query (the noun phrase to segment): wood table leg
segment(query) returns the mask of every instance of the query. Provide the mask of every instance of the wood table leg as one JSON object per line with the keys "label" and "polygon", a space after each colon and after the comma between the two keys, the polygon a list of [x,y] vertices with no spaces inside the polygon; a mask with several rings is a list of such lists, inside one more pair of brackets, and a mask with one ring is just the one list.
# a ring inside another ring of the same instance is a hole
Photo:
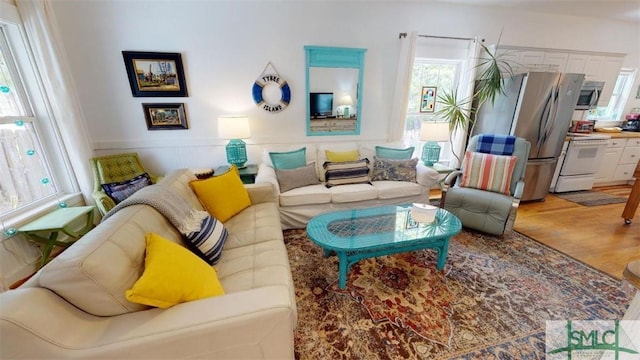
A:
{"label": "wood table leg", "polygon": [[633,186],[622,214],[622,218],[624,218],[626,224],[630,224],[633,218],[640,203],[640,161],[635,170],[634,175],[636,179]]}

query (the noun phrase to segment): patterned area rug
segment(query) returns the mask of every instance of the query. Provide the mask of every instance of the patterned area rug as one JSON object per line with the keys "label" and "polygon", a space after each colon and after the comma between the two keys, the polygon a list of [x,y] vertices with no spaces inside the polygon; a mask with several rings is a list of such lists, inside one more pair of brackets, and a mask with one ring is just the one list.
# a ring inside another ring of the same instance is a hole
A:
{"label": "patterned area rug", "polygon": [[306,238],[305,230],[286,230],[285,236],[295,284],[299,319],[295,337],[296,359],[543,359],[545,355],[545,320],[590,319],[621,319],[630,299],[621,289],[620,282],[588,266],[517,233],[503,239],[465,230],[451,241],[446,267],[442,272],[435,269],[436,255],[432,249],[363,260],[353,265],[349,271],[346,288],[342,290],[337,287],[338,263],[336,256],[324,258],[321,249]]}
{"label": "patterned area rug", "polygon": [[592,206],[612,204],[623,203],[627,202],[627,198],[615,196],[604,192],[587,190],[588,191],[579,191],[563,193],[558,193],[554,195],[560,198],[585,206]]}

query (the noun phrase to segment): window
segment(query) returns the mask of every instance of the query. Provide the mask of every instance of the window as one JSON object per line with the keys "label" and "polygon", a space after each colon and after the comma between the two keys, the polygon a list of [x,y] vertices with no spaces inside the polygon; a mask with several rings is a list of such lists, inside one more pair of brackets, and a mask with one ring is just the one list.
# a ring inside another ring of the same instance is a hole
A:
{"label": "window", "polygon": [[636,69],[623,68],[620,73],[615,84],[613,92],[607,107],[597,107],[596,109],[590,110],[587,119],[610,120],[617,121],[622,120],[623,112],[634,82],[637,71]]}
{"label": "window", "polygon": [[[459,75],[462,64],[462,60],[436,59],[432,59],[416,58],[413,65],[409,99],[405,132],[405,143],[410,144],[418,149],[419,134],[422,121],[441,121],[436,114],[439,109],[439,105],[436,100],[434,112],[424,113],[420,111],[422,87],[428,86],[432,87],[436,87],[436,97],[444,91],[449,92],[458,86]],[[451,141],[438,143],[442,148],[440,156],[440,162],[448,162],[452,155],[451,150]]]}
{"label": "window", "polygon": [[0,215],[2,228],[12,226],[15,218],[27,216],[37,207],[56,201],[61,202],[63,194],[77,192],[72,173],[68,171],[67,162],[63,153],[56,126],[50,115],[48,103],[41,89],[40,83],[22,33],[17,25],[13,22],[0,18]]}
{"label": "window", "polygon": [[26,98],[24,88],[21,84],[3,31],[0,27],[1,40],[0,38],[0,216],[43,199],[56,193],[55,183],[50,177],[43,150],[36,129],[33,113]]}

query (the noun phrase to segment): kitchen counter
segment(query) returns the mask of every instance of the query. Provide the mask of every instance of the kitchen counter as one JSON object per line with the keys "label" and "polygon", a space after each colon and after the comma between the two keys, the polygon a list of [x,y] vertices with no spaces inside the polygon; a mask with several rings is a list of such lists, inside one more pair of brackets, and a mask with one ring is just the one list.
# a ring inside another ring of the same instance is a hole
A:
{"label": "kitchen counter", "polygon": [[640,132],[636,132],[624,131],[617,133],[604,132],[600,132],[596,131],[598,134],[609,135],[613,138],[640,138]]}

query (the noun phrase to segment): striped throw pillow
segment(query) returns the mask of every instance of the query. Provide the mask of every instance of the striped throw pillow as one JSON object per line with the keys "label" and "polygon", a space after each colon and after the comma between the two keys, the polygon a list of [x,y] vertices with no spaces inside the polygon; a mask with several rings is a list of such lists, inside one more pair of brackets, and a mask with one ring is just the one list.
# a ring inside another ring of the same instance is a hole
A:
{"label": "striped throw pillow", "polygon": [[467,151],[465,154],[465,165],[460,186],[465,187],[473,188],[510,195],[510,185],[513,171],[517,161],[517,156],[512,156],[496,155]]}
{"label": "striped throw pillow", "polygon": [[226,240],[228,237],[228,232],[221,221],[207,214],[202,220],[199,230],[189,232],[185,235],[188,247],[197,255],[210,265],[214,265],[219,261],[222,254],[222,249]]}
{"label": "striped throw pillow", "polygon": [[326,187],[328,188],[339,185],[352,184],[370,184],[369,171],[369,160],[366,158],[356,161],[332,162],[326,162],[322,165],[325,170]]}

